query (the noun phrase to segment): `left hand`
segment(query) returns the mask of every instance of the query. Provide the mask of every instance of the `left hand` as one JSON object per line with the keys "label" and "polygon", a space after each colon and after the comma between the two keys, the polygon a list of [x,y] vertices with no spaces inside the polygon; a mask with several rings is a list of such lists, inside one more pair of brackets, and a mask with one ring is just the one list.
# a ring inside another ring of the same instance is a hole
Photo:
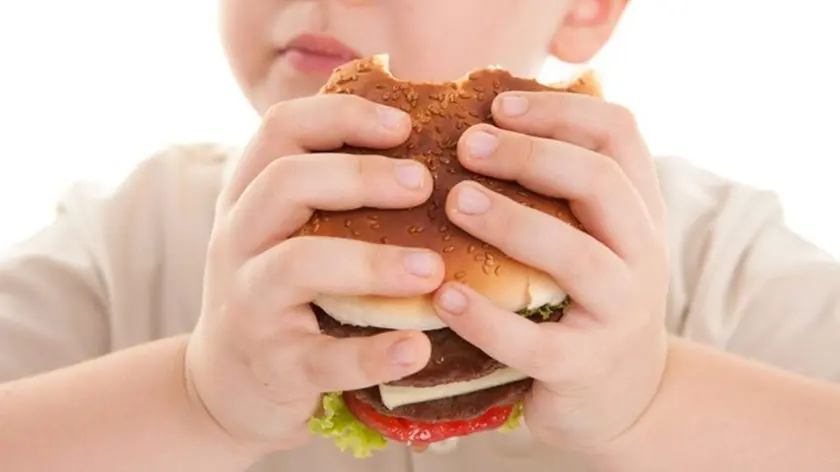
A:
{"label": "left hand", "polygon": [[499,95],[492,108],[497,126],[477,125],[466,132],[459,143],[459,158],[464,166],[477,173],[518,183],[540,194],[569,200],[573,212],[587,230],[586,234],[547,214],[520,205],[470,180],[454,187],[446,202],[450,221],[521,262],[549,273],[574,301],[561,322],[539,324],[498,308],[473,290],[454,282],[443,285],[435,297],[440,316],[454,331],[496,359],[536,379],[525,403],[525,420],[533,436],[545,442],[582,451],[597,451],[630,428],[654,398],[664,369],[668,341],[664,325],[665,300],[668,287],[668,261],[664,206],[653,161],[630,113],[623,108],[586,95],[554,92],[512,92]]}

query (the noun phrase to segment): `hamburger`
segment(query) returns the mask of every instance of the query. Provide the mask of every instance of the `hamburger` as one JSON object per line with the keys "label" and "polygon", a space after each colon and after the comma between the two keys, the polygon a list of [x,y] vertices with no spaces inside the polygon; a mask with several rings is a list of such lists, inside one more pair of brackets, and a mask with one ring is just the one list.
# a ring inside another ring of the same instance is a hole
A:
{"label": "hamburger", "polygon": [[[583,230],[565,201],[537,195],[514,182],[501,181],[472,173],[458,163],[456,145],[464,131],[479,123],[493,123],[490,105],[501,92],[557,90],[601,96],[599,87],[589,73],[565,85],[549,86],[530,79],[519,78],[500,68],[476,70],[456,81],[438,83],[401,81],[390,74],[385,56],[375,56],[352,61],[336,69],[320,93],[331,94],[352,94],[406,111],[412,118],[413,131],[402,145],[386,151],[344,147],[341,152],[379,154],[422,162],[430,169],[435,185],[431,197],[421,206],[400,210],[363,209],[341,212],[316,212],[297,234],[349,238],[367,242],[432,249],[442,254],[446,268],[445,280],[459,281],[482,294],[498,305],[538,323],[557,322],[570,302],[565,292],[548,275],[512,259],[499,250],[479,240],[449,222],[444,210],[445,198],[454,185],[469,178],[490,189]],[[321,411],[309,420],[312,432],[333,439],[341,450],[350,449],[356,457],[365,457],[392,441],[423,449],[427,445],[484,431],[517,427],[522,410],[521,401],[533,380],[500,363],[450,330],[437,316],[430,296],[402,298],[374,296],[342,297],[321,295],[311,304],[322,333],[338,338],[370,336],[389,330],[422,330],[431,341],[431,358],[423,369],[400,380],[360,390],[324,394]]]}

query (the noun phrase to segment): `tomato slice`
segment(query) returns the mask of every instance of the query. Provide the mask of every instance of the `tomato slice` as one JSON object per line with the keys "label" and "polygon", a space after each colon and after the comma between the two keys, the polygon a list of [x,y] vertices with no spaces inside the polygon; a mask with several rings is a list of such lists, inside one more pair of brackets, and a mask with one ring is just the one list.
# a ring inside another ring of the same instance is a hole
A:
{"label": "tomato slice", "polygon": [[514,405],[494,407],[475,419],[464,421],[459,420],[439,423],[428,423],[399,418],[384,416],[378,412],[372,407],[350,395],[344,395],[344,400],[348,409],[357,419],[371,428],[379,432],[388,439],[404,443],[426,445],[442,441],[449,438],[469,435],[478,432],[497,429],[504,425],[510,416]]}

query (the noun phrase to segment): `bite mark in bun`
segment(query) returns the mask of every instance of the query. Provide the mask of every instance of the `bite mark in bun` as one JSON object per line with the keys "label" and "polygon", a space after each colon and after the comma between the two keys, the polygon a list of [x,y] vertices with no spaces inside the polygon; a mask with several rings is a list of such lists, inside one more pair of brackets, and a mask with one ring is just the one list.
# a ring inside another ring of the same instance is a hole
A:
{"label": "bite mark in bun", "polygon": [[[447,194],[457,183],[468,179],[582,230],[565,201],[538,195],[517,184],[471,173],[458,162],[456,151],[460,136],[473,125],[493,122],[490,108],[495,97],[505,91],[563,91],[602,96],[596,80],[589,72],[569,84],[548,86],[531,79],[518,78],[495,66],[475,71],[456,81],[439,83],[402,81],[389,74],[385,55],[356,60],[336,69],[321,93],[354,94],[378,103],[402,109],[411,116],[413,129],[408,139],[398,147],[375,153],[397,158],[413,159],[429,167],[434,180],[433,194],[424,204],[405,210],[360,209],[342,212],[317,212],[296,235],[340,237],[374,243],[427,248],[442,254],[446,268],[445,280],[456,280],[483,294],[499,306],[539,322],[558,322],[569,302],[567,295],[548,274],[527,266],[449,223],[444,206]],[[432,358],[423,370],[387,385],[351,392],[336,392],[324,396],[324,414],[312,418],[310,425],[315,432],[334,439],[341,449],[350,448],[357,457],[363,457],[389,440],[423,446],[448,439],[518,424],[522,398],[532,379],[511,370],[454,334],[435,313],[431,296],[392,298],[378,296],[344,297],[321,295],[314,300],[313,309],[323,332],[336,337],[369,336],[387,330],[424,330],[432,343]],[[347,146],[340,152],[367,153],[372,151]]]}

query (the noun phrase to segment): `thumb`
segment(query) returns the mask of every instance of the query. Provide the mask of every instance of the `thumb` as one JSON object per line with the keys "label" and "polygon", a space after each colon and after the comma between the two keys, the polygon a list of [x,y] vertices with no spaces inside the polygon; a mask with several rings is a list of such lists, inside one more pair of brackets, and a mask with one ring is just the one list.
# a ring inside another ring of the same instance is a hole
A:
{"label": "thumb", "polygon": [[431,346],[428,338],[421,332],[399,331],[389,331],[369,337],[337,338],[319,334],[306,335],[300,344],[300,378],[304,380],[309,393],[320,393],[338,391],[357,390],[403,378],[420,370],[428,363],[431,352]]}

